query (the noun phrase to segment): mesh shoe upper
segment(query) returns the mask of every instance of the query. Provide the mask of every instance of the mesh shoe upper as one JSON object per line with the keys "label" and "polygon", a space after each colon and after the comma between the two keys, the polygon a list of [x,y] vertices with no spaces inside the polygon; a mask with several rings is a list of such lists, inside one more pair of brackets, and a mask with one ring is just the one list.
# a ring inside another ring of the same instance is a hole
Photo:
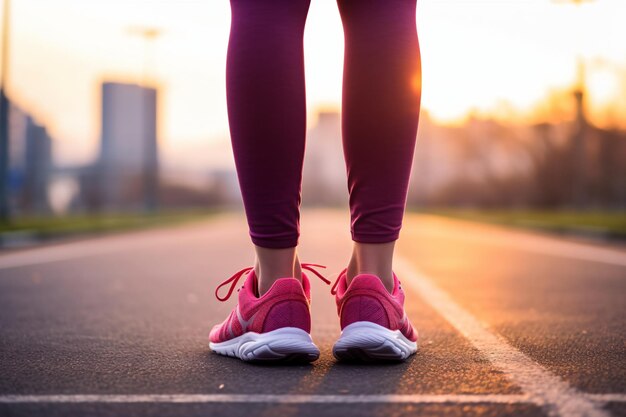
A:
{"label": "mesh shoe upper", "polygon": [[[296,278],[282,278],[277,280],[265,294],[258,296],[258,281],[253,268],[245,268],[219,286],[217,290],[223,285],[232,282],[231,288],[226,298],[220,298],[216,290],[216,296],[223,301],[229,297],[233,290],[240,275],[248,270],[245,281],[238,294],[238,303],[222,323],[214,326],[210,332],[209,338],[212,343],[220,343],[242,335],[247,332],[263,333],[286,327],[292,327],[299,328],[309,333],[311,328],[310,304],[311,300],[310,291],[310,281],[307,275],[302,271],[302,284]],[[311,269],[311,265],[325,267],[317,264],[302,264],[302,267],[310,270],[327,282],[325,278],[315,271]]]}
{"label": "mesh shoe upper", "polygon": [[366,321],[375,323],[393,331],[400,330],[405,337],[411,341],[416,342],[418,338],[418,333],[411,324],[405,312],[404,305],[405,296],[397,275],[393,271],[394,285],[393,293],[389,293],[382,282],[375,274],[360,274],[353,278],[348,287],[347,282],[347,267],[339,275],[333,291],[336,297],[337,310],[340,318],[341,329],[355,322]]}

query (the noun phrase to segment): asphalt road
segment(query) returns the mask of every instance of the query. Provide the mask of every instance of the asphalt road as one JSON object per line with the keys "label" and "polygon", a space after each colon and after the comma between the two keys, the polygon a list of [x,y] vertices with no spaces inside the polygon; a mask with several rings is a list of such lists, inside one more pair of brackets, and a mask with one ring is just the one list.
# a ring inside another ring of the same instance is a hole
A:
{"label": "asphalt road", "polygon": [[[0,415],[183,416],[308,416],[501,415],[522,416],[551,415],[626,416],[626,250],[621,247],[582,242],[494,226],[407,213],[397,246],[396,271],[407,288],[408,313],[421,336],[419,352],[403,365],[346,365],[335,362],[330,349],[340,332],[331,289],[313,276],[313,337],[323,353],[312,365],[268,367],[248,364],[209,352],[207,331],[233,308],[236,296],[221,304],[213,295],[216,286],[239,269],[253,264],[254,258],[243,213],[229,213],[205,222],[108,236],[0,254]],[[320,271],[333,280],[349,259],[351,249],[348,212],[305,209],[302,214],[300,261],[328,266]]]}

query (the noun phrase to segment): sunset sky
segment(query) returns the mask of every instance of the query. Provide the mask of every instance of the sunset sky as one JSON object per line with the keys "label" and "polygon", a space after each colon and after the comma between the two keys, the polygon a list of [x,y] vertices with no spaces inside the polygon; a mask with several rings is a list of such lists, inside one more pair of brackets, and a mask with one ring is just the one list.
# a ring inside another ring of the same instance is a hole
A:
{"label": "sunset sky", "polygon": [[[101,80],[140,81],[144,70],[145,42],[128,30],[132,27],[150,26],[164,29],[149,51],[149,77],[159,83],[161,90],[160,142],[166,157],[178,164],[231,163],[223,145],[228,139],[225,86],[225,64],[230,22],[230,6],[227,0],[12,0],[12,34],[9,96],[48,127],[56,141],[55,154],[59,162],[78,163],[90,161],[96,154],[100,127],[100,84]],[[576,56],[585,57],[594,121],[604,124],[626,119],[626,24],[626,2],[622,0],[598,0],[577,6],[548,0],[418,0],[417,22],[422,54],[423,82],[423,107],[440,122],[458,123],[472,108],[488,114],[529,113],[553,90],[565,90],[576,80]],[[335,0],[312,0],[305,31],[305,52],[309,125],[315,124],[315,111],[321,107],[340,108],[343,55],[343,32]],[[211,143],[220,143],[219,151],[212,152]]]}

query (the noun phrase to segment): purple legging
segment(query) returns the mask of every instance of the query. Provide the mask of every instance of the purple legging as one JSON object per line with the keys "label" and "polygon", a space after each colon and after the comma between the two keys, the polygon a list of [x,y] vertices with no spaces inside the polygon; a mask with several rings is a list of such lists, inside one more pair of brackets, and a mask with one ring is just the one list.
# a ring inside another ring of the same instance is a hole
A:
{"label": "purple legging", "polygon": [[[303,50],[303,36],[310,0],[230,0],[232,17],[227,56],[226,75],[228,115],[234,157],[251,239],[255,245],[268,248],[290,248],[299,244],[301,191],[306,129],[305,80]],[[342,140],[348,180],[352,241],[366,243],[387,243],[398,239],[404,213],[417,133],[421,93],[421,62],[416,26],[416,0],[337,0],[345,37],[342,110]]]}

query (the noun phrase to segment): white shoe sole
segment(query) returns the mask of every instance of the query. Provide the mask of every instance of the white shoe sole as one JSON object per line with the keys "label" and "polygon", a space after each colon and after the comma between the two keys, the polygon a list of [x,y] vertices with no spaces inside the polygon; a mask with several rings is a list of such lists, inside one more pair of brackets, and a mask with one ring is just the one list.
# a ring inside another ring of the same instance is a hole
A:
{"label": "white shoe sole", "polygon": [[372,322],[361,321],[353,323],[345,327],[336,343],[333,347],[333,354],[338,360],[355,361],[375,362],[380,361],[401,361],[406,359],[417,351],[417,342],[413,342],[406,338],[399,330],[393,331]]}
{"label": "white shoe sole", "polygon": [[248,332],[242,335],[221,343],[209,343],[210,349],[219,354],[238,358],[244,361],[265,362],[312,362],[319,358],[320,352],[318,348],[313,342],[310,334],[300,328],[286,327],[265,333]]}

